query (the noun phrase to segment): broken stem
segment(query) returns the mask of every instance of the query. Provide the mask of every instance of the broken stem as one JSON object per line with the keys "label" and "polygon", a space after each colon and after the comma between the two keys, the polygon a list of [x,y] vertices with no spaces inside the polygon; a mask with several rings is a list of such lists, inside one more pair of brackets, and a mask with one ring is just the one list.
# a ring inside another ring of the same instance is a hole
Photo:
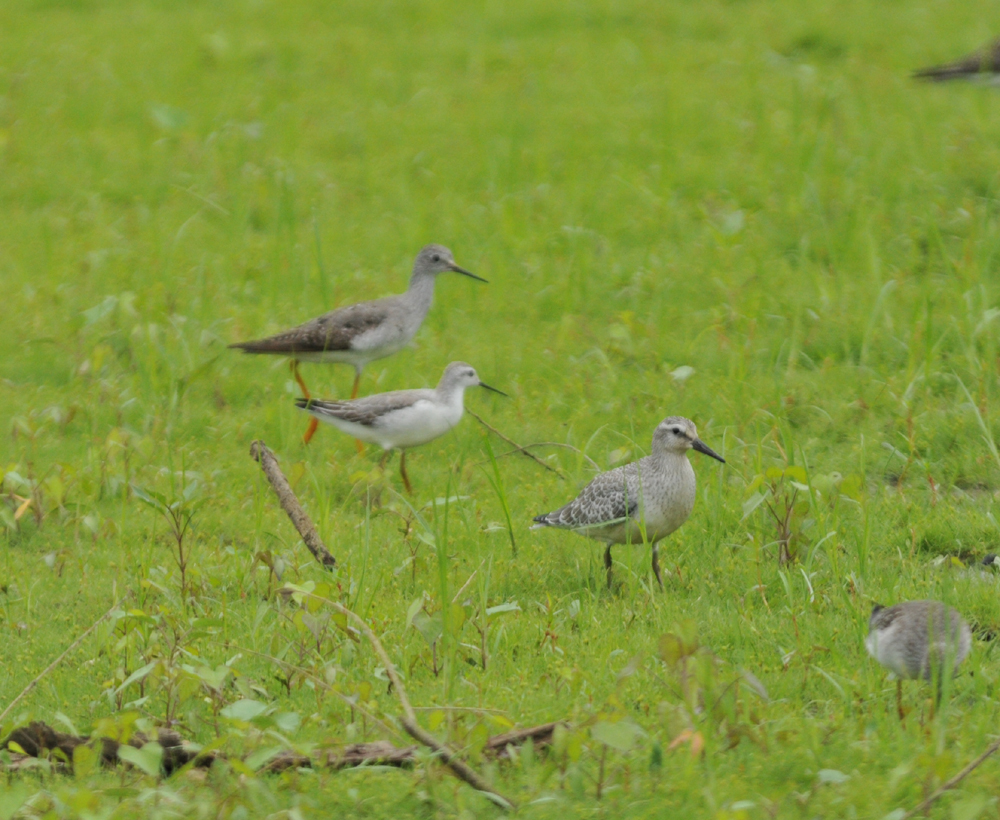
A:
{"label": "broken stem", "polygon": [[466,406],[465,411],[478,421],[491,432],[496,435],[507,443],[516,448],[515,452],[519,452],[524,454],[549,471],[553,472],[561,478],[566,479],[565,475],[559,470],[553,467],[527,450],[527,449],[505,435],[488,423],[480,416]]}
{"label": "broken stem", "polygon": [[91,633],[120,606],[117,601],[112,607],[86,630],[62,653],[47,667],[32,680],[7,706],[0,715],[0,726],[6,717],[21,700],[34,689],[39,682],[54,669],[88,637]]}
{"label": "broken stem", "polygon": [[253,459],[259,462],[278,499],[281,506],[292,522],[308,549],[323,566],[331,569],[337,567],[337,562],[319,536],[312,521],[303,509],[277,462],[275,455],[262,440],[256,440],[251,444],[250,453]]}

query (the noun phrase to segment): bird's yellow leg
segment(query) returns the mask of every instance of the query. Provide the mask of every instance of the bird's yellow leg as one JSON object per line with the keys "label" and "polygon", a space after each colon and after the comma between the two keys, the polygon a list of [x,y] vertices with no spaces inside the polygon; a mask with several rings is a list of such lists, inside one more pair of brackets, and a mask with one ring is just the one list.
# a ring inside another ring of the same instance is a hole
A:
{"label": "bird's yellow leg", "polygon": [[310,421],[302,440],[303,444],[308,445],[316,431],[318,427],[318,420],[314,416]]}
{"label": "bird's yellow leg", "polygon": [[290,366],[293,376],[299,385],[305,399],[310,399],[311,395],[299,371],[299,362],[294,358],[290,360]]}

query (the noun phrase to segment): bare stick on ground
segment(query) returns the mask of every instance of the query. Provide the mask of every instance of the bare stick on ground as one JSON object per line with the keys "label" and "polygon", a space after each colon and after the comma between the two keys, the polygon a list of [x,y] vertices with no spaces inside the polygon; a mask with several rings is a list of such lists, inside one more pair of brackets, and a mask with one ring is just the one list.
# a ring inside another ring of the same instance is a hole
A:
{"label": "bare stick on ground", "polygon": [[320,538],[311,520],[302,508],[297,498],[278,464],[273,452],[259,439],[251,444],[250,453],[253,459],[260,463],[263,471],[275,492],[281,505],[310,551],[323,566],[331,569],[337,567],[337,562]]}
{"label": "bare stick on ground", "polygon": [[116,603],[86,630],[61,654],[26,686],[7,706],[0,715],[0,726],[4,719],[23,698],[32,691],[41,680],[54,669],[70,654],[106,619],[118,608],[120,604]]}
{"label": "bare stick on ground", "polygon": [[474,418],[490,431],[507,443],[516,448],[515,452],[519,452],[530,458],[547,470],[553,472],[561,478],[565,479],[566,477],[561,471],[553,467],[502,433],[466,406],[465,411]]}
{"label": "bare stick on ground", "polygon": [[445,744],[441,743],[419,725],[415,712],[409,700],[404,687],[395,667],[378,638],[364,620],[350,609],[335,601],[309,593],[304,593],[309,597],[325,603],[344,615],[357,626],[369,641],[382,662],[387,675],[391,682],[404,713],[400,723],[408,734],[438,754],[442,761],[453,771],[455,775],[479,791],[487,795],[500,806],[508,810],[516,809],[516,804],[493,788],[473,769]]}
{"label": "bare stick on ground", "polygon": [[[445,744],[441,744],[429,733],[420,726],[395,667],[382,645],[365,620],[340,603],[306,592],[309,597],[326,603],[355,623],[357,627],[367,638],[382,661],[404,712],[401,724],[408,734],[436,752],[447,766],[461,779],[493,800],[506,809],[513,809],[515,804],[490,786],[482,777]],[[282,507],[287,513],[309,549],[326,566],[335,566],[336,562],[319,538],[311,521],[300,505],[294,493],[277,464],[273,454],[262,441],[255,441],[251,446],[251,456],[260,463],[279,498]],[[329,562],[323,558],[324,553]]]}
{"label": "bare stick on ground", "polygon": [[907,820],[920,814],[925,813],[928,808],[945,793],[952,789],[1000,748],[1000,739],[992,744],[980,755],[968,764],[955,775],[944,783],[934,792],[919,804],[902,816],[899,820]]}

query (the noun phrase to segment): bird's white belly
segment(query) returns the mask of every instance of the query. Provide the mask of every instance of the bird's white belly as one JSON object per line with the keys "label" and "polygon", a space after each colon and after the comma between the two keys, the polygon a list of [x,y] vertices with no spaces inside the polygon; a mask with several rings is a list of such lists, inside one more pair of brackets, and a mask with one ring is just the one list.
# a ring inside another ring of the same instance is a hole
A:
{"label": "bird's white belly", "polygon": [[870,656],[883,666],[900,678],[914,677],[914,670],[910,669],[903,651],[903,642],[898,634],[898,625],[890,624],[887,628],[871,631],[865,640],[866,648]]}
{"label": "bird's white belly", "polygon": [[438,404],[423,399],[408,407],[393,411],[378,419],[374,426],[375,433],[379,438],[379,442],[385,449],[396,448],[407,448],[422,445],[444,434],[457,425],[462,416],[462,408]]}

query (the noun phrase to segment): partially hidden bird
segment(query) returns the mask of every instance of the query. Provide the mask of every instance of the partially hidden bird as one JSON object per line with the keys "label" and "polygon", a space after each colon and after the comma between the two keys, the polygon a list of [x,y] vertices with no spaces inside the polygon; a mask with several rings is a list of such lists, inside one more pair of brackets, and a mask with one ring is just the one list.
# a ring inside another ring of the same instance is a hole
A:
{"label": "partially hidden bird", "polygon": [[937,82],[953,80],[968,80],[990,84],[1000,83],[1000,39],[996,39],[982,48],[955,61],[918,70],[913,73],[914,78]]}
{"label": "partially hidden bird", "polygon": [[445,434],[459,423],[464,413],[464,392],[467,387],[478,386],[505,396],[503,392],[481,381],[474,368],[465,362],[455,361],[447,366],[436,388],[394,391],[346,401],[329,401],[302,398],[295,401],[297,407],[359,440],[380,446],[385,451],[379,465],[382,469],[390,452],[395,449],[401,450],[400,470],[406,491],[412,495],[412,486],[406,471],[406,453],[408,449],[425,444]]}
{"label": "partially hidden bird", "polygon": [[887,608],[875,603],[869,622],[869,633],[865,641],[865,647],[871,657],[897,677],[897,711],[901,720],[904,716],[902,701],[902,679],[937,680],[939,698],[944,675],[953,675],[971,649],[971,630],[957,610],[940,602],[931,600],[905,601]]}
{"label": "partially hidden bird", "polygon": [[[430,244],[421,249],[414,262],[408,289],[402,294],[341,307],[291,329],[263,339],[237,343],[230,345],[247,353],[290,356],[292,371],[306,399],[311,395],[299,371],[299,362],[347,363],[355,367],[355,377],[351,398],[357,398],[362,370],[369,363],[396,353],[410,342],[418,331],[432,304],[436,276],[446,272],[455,272],[483,282],[488,281],[455,264],[451,250],[439,244]],[[316,429],[317,422],[314,417],[302,440],[308,444]]]}
{"label": "partially hidden bird", "polygon": [[604,559],[608,586],[612,585],[612,545],[649,543],[652,547],[652,570],[662,588],[662,579],[658,556],[658,542],[678,529],[688,518],[693,508],[696,495],[696,477],[687,452],[693,449],[725,464],[725,459],[706,445],[699,437],[694,423],[685,417],[671,416],[661,421],[653,433],[651,454],[639,460],[600,474],[587,485],[574,500],[554,511],[536,516],[532,529],[547,528],[567,529],[606,544]]}

